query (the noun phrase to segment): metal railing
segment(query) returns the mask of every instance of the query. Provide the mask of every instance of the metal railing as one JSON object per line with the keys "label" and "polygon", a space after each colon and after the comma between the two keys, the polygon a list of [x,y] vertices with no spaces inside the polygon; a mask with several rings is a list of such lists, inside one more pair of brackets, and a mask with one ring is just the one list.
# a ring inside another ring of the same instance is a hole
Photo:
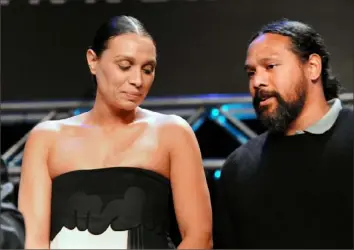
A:
{"label": "metal railing", "polygon": [[[147,108],[166,107],[177,106],[179,107],[194,106],[217,106],[225,104],[236,103],[251,103],[252,99],[250,95],[241,95],[219,94],[211,94],[207,95],[192,96],[176,97],[155,97],[147,98],[141,106]],[[8,112],[19,111],[21,112],[51,110],[65,110],[79,108],[91,108],[94,103],[92,100],[87,101],[77,100],[73,101],[48,101],[26,102],[2,102],[1,107],[2,112]],[[353,93],[343,93],[338,97],[345,103],[349,102],[353,103]]]}
{"label": "metal railing", "polygon": [[[140,106],[162,113],[179,115],[185,118],[193,128],[196,128],[195,124],[199,122],[203,117],[211,115],[209,113],[216,114],[213,120],[219,125],[227,130],[227,126],[217,118],[221,116],[239,131],[243,136],[235,138],[242,144],[249,139],[254,137],[258,134],[247,126],[240,117],[247,116],[251,116],[256,117],[252,105],[252,98],[248,95],[204,95],[202,96],[194,96],[167,98],[166,97],[158,98],[149,98]],[[47,102],[6,102],[1,104],[2,113],[1,118],[1,123],[25,122],[38,123],[46,120],[66,118],[73,115],[76,109],[77,111],[89,109],[93,106],[93,101],[51,101]],[[28,133],[27,133],[4,153],[2,157],[8,164],[11,173],[15,174],[20,172],[19,162],[21,161],[23,151],[23,147],[27,139]],[[204,159],[204,168],[217,168],[221,167],[225,159]],[[343,93],[340,97],[343,104],[353,107],[353,93]]]}

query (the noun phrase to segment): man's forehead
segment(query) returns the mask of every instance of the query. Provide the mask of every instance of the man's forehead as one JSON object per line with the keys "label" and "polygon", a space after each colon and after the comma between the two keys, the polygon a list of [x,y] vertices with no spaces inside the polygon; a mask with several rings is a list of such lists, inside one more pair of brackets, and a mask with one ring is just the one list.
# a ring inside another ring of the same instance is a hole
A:
{"label": "man's forehead", "polygon": [[288,37],[280,36],[280,38],[275,37],[275,38],[271,37],[267,38],[266,36],[273,35],[275,34],[266,34],[252,42],[249,47],[247,53],[247,57],[268,58],[275,58],[280,57],[290,52],[290,45]]}
{"label": "man's forehead", "polygon": [[248,50],[251,52],[254,50],[258,50],[268,52],[274,54],[279,54],[286,50],[288,50],[290,44],[288,39],[266,39],[262,40],[256,40],[251,43]]}
{"label": "man's forehead", "polygon": [[274,33],[265,33],[260,35],[256,38],[254,40],[251,44],[255,44],[270,43],[289,44],[290,40],[288,36],[283,35]]}
{"label": "man's forehead", "polygon": [[257,50],[250,51],[247,53],[246,64],[252,64],[252,62],[257,61],[262,61],[276,59],[282,58],[284,56],[284,52],[283,52],[278,49],[270,47],[265,47],[264,49],[255,51]]}

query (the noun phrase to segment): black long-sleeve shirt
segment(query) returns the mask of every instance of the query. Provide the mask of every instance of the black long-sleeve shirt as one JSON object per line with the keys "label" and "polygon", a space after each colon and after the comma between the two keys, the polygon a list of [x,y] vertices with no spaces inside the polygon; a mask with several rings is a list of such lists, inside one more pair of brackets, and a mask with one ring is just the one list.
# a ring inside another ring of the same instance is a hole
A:
{"label": "black long-sleeve shirt", "polygon": [[217,200],[213,207],[214,215],[214,248],[295,248],[299,249],[310,248],[353,248],[353,162],[354,122],[353,111],[342,109],[339,114],[337,120],[331,128],[322,134],[304,133],[292,136],[287,136],[265,133],[235,150],[228,158],[222,170]]}

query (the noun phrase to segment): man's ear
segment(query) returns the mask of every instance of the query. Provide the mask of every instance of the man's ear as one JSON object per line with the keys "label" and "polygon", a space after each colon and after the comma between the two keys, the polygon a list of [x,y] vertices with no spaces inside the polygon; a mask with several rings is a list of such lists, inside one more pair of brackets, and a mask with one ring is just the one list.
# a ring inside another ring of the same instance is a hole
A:
{"label": "man's ear", "polygon": [[312,82],[316,82],[320,79],[322,70],[322,62],[321,57],[317,54],[311,54],[309,57],[307,64],[307,69],[309,80],[310,78]]}

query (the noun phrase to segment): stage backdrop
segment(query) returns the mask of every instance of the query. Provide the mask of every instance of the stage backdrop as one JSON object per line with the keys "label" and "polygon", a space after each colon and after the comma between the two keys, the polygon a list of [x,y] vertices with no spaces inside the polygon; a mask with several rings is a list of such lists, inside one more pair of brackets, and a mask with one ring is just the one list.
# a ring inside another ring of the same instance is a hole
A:
{"label": "stage backdrop", "polygon": [[300,20],[310,23],[323,35],[332,55],[333,70],[338,76],[348,92],[353,92],[354,45],[353,47],[354,0],[298,0],[294,1],[278,0],[267,1],[259,0],[183,0],[176,1],[170,0],[130,0],[124,1],[66,0],[14,0],[10,1],[2,0],[1,17],[1,89],[2,101],[27,100],[79,99],[89,97],[92,92],[92,85],[85,61],[85,51],[90,44],[96,29],[103,21],[112,16],[123,14],[136,16],[143,22],[155,38],[158,48],[158,62],[157,75],[150,96],[167,96],[210,93],[248,93],[247,79],[243,67],[247,42],[253,32],[266,23],[283,17]]}

